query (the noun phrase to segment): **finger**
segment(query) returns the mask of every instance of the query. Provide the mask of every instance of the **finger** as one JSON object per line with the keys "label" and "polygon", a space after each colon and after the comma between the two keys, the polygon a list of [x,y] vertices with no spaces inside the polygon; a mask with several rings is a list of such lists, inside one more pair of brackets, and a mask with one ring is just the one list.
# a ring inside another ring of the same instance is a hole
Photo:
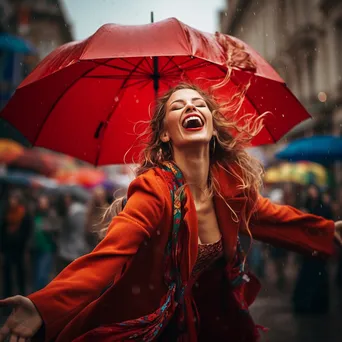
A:
{"label": "finger", "polygon": [[20,296],[12,296],[14,297],[10,297],[0,300],[0,306],[16,305],[18,304],[20,300]]}
{"label": "finger", "polygon": [[4,325],[0,328],[0,342],[2,342],[9,333],[10,331],[10,329],[8,325],[8,324],[7,320]]}
{"label": "finger", "polygon": [[10,337],[10,338],[9,342],[17,342],[18,340],[18,336],[17,335],[13,335],[13,333]]}
{"label": "finger", "polygon": [[338,246],[342,246],[342,238],[340,234],[336,232],[335,231],[334,237],[335,241],[340,245]]}

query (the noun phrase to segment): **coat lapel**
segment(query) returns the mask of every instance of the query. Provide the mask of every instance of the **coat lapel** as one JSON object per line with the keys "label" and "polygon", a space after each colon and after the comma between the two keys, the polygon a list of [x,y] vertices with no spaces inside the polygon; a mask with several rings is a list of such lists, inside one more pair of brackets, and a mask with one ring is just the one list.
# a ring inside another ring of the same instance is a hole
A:
{"label": "coat lapel", "polygon": [[[228,262],[232,261],[236,251],[237,239],[241,222],[245,216],[245,211],[247,199],[239,188],[239,179],[232,173],[218,167],[215,167],[214,172],[214,176],[219,183],[221,196],[216,195],[214,198],[214,204],[220,230],[222,235],[225,253],[226,258]],[[198,220],[195,206],[189,187],[185,186],[185,190],[186,198],[184,206],[184,221],[185,229],[187,229],[189,238],[187,243],[188,251],[188,275],[189,277],[197,259],[198,251]]]}
{"label": "coat lapel", "polygon": [[237,245],[237,239],[242,222],[245,218],[245,211],[247,202],[247,198],[241,188],[241,181],[239,178],[239,172],[235,168],[231,167],[225,169],[215,165],[214,172],[214,176],[218,182],[220,188],[219,189],[221,196],[217,195],[214,198],[215,209],[220,229],[222,234],[226,258],[228,262],[231,262],[235,254]]}

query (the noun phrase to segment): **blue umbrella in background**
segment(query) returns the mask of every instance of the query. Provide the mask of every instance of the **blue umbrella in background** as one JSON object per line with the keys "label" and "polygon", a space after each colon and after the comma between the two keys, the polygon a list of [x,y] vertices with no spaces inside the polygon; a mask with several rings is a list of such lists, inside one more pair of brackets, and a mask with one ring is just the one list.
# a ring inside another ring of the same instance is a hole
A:
{"label": "blue umbrella in background", "polygon": [[328,165],[336,161],[342,160],[342,138],[333,136],[314,136],[312,137],[299,139],[294,141],[290,143],[282,150],[276,153],[276,158],[289,161],[309,161],[319,163],[324,165]]}
{"label": "blue umbrella in background", "polygon": [[34,46],[28,41],[20,37],[6,33],[2,33],[1,35],[0,33],[0,50],[10,51],[10,52],[26,54],[35,54],[36,50]]}

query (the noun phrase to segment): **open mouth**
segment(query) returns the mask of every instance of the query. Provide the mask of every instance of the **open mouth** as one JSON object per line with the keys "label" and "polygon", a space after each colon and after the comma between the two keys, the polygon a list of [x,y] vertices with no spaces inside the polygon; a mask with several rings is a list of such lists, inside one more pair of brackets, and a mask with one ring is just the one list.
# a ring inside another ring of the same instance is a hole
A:
{"label": "open mouth", "polygon": [[187,116],[183,121],[182,126],[186,129],[194,130],[195,129],[201,129],[204,125],[203,121],[202,120],[199,116],[195,115],[190,115],[192,116]]}

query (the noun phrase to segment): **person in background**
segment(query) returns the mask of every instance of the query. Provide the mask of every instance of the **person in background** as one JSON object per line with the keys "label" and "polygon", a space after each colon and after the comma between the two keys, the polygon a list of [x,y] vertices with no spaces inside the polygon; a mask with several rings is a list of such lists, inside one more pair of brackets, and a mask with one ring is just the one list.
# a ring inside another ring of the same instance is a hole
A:
{"label": "person in background", "polygon": [[[301,263],[297,278],[293,295],[293,309],[295,313],[304,314],[326,314],[329,310],[329,304],[330,300],[329,295],[329,284],[328,261],[323,258],[312,258],[308,256],[301,256]],[[333,212],[331,206],[324,202],[322,193],[319,187],[314,184],[310,184],[307,189],[307,195],[302,208],[309,213],[323,217],[329,220],[333,218]]]}
{"label": "person in background", "polygon": [[[270,255],[274,262],[276,275],[276,285],[279,290],[283,290],[286,285],[286,281],[285,270],[288,258],[288,251],[283,248],[271,246],[270,249]],[[284,191],[281,189],[274,189],[270,192],[269,197],[273,203],[281,205],[285,204],[284,201]]]}
{"label": "person in background", "polygon": [[87,252],[86,231],[86,214],[87,208],[85,202],[86,200],[74,189],[63,196],[66,210],[66,215],[62,225],[58,243],[57,268],[57,272],[59,273],[67,266],[76,259],[83,255]]}
{"label": "person in background", "polygon": [[[25,255],[27,251],[28,242],[32,231],[32,218],[28,212],[22,193],[18,190],[14,190],[9,195],[7,207],[5,213],[3,224],[1,225],[0,248],[3,258],[3,295],[6,297],[12,295],[13,291],[18,291],[21,295],[26,295],[26,284]],[[15,283],[13,283],[13,279],[17,279]]]}
{"label": "person in background", "polygon": [[56,251],[57,236],[60,230],[61,224],[56,212],[51,206],[50,201],[47,195],[41,194],[38,198],[37,207],[35,211],[33,229],[33,233],[31,247],[31,251],[33,262],[33,287],[35,292],[44,287],[49,283],[53,268],[53,262]]}

